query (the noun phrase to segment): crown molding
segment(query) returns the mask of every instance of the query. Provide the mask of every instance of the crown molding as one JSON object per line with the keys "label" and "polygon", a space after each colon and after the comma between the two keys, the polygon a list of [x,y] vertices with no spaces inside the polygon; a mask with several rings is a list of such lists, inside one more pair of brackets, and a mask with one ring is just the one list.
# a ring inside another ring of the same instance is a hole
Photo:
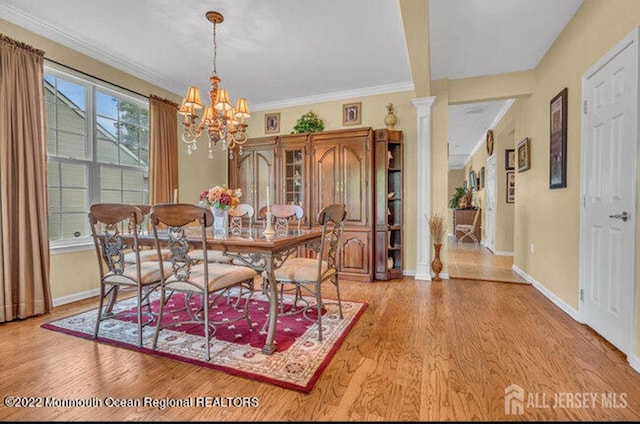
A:
{"label": "crown molding", "polygon": [[374,95],[408,91],[413,91],[414,87],[412,82],[389,84],[363,88],[316,95],[271,102],[256,104],[251,107],[251,111],[258,111],[280,109],[288,107],[298,106],[351,98],[356,98]]}
{"label": "crown molding", "polygon": [[120,58],[118,53],[102,48],[97,48],[89,44],[73,34],[52,26],[34,17],[16,9],[12,6],[0,3],[0,18],[4,19],[14,24],[90,57],[152,84],[156,85],[177,95],[181,90],[181,84],[146,67]]}

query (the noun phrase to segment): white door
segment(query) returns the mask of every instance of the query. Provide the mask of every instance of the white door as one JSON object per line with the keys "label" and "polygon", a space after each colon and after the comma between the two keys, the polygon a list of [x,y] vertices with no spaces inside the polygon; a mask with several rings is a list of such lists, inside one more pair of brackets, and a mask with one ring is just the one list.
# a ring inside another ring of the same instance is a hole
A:
{"label": "white door", "polygon": [[486,247],[495,252],[495,223],[496,187],[496,155],[493,155],[488,158],[486,163],[485,206],[485,227],[485,238],[484,243]]}
{"label": "white door", "polygon": [[635,267],[636,245],[635,239],[636,223],[636,157],[638,89],[637,42],[636,30],[583,76],[583,116],[581,183],[582,205],[581,211],[580,276],[580,314],[583,321],[626,354],[631,353],[633,340]]}

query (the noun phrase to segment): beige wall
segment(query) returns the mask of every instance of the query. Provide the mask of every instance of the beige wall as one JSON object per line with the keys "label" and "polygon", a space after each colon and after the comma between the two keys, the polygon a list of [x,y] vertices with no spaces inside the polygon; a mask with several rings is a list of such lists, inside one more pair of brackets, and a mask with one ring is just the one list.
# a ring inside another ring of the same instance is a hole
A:
{"label": "beige wall", "polygon": [[[578,284],[580,164],[581,86],[582,75],[603,55],[619,41],[640,24],[640,2],[632,0],[607,1],[599,0],[587,0],[557,39],[535,70],[535,92],[523,105],[523,115],[515,126],[516,141],[529,136],[531,140],[531,170],[518,174],[515,210],[515,264],[541,283],[573,308],[578,308]],[[567,188],[549,190],[549,101],[566,86],[568,89]],[[529,251],[533,242],[534,252]]]}
{"label": "beige wall", "polygon": [[[496,252],[503,253],[513,253],[514,245],[514,216],[515,204],[506,202],[506,192],[507,188],[506,177],[507,172],[505,168],[505,150],[510,149],[515,149],[515,118],[516,112],[519,108],[519,101],[516,101],[494,129],[495,140],[496,168],[495,222],[496,220],[494,247]],[[516,184],[516,192],[518,188]]]}
{"label": "beige wall", "polygon": [[[521,268],[573,308],[578,308],[579,269],[579,237],[581,110],[581,78],[590,67],[640,24],[640,2],[633,0],[606,1],[602,0],[586,0],[544,57],[535,71],[535,92],[523,105],[522,127],[516,122],[516,141],[526,136],[531,137],[531,170],[518,175],[515,211],[515,264]],[[564,87],[568,87],[567,189],[549,190],[549,101]],[[636,352],[640,352],[640,314],[636,315]],[[535,245],[535,254],[530,251],[530,243]],[[636,313],[639,303],[636,298]]]}

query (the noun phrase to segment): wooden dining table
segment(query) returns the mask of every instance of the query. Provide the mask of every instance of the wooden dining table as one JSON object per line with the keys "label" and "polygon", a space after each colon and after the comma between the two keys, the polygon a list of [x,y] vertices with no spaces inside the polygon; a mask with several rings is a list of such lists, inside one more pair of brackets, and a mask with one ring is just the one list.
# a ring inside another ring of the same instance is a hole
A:
{"label": "wooden dining table", "polygon": [[[288,257],[298,251],[299,247],[312,244],[318,244],[322,235],[321,229],[312,229],[290,230],[286,234],[282,233],[271,236],[264,236],[262,228],[256,228],[243,229],[240,235],[228,236],[221,238],[214,238],[212,233],[207,233],[206,244],[207,249],[221,251],[232,259],[261,273],[267,284],[265,293],[269,300],[269,314],[267,335],[265,344],[261,351],[266,354],[272,354],[277,350],[274,342],[277,329],[278,299],[274,271],[282,265]],[[189,242],[198,247],[202,247],[202,239],[200,226],[190,227],[187,236]],[[153,234],[143,233],[138,235],[138,245],[156,246]],[[167,232],[158,231],[158,240],[168,240]]]}

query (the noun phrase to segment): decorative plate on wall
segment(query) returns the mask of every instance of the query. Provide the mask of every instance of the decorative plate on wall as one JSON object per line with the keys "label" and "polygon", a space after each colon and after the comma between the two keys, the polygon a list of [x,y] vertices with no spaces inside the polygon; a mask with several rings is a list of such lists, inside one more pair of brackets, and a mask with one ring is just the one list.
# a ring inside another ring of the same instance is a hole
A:
{"label": "decorative plate on wall", "polygon": [[487,153],[490,157],[493,153],[494,147],[494,141],[493,132],[492,130],[488,130],[486,136],[486,147]]}

